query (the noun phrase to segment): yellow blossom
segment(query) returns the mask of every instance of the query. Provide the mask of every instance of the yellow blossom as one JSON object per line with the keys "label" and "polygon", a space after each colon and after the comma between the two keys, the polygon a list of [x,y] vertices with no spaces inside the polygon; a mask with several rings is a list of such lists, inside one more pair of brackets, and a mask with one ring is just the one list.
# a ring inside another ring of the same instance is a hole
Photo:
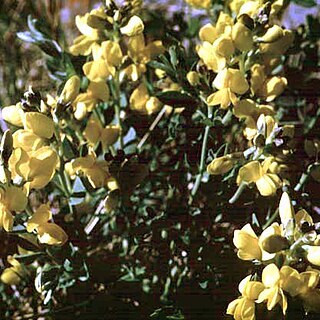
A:
{"label": "yellow blossom", "polygon": [[77,120],[82,120],[86,116],[88,112],[91,112],[99,101],[106,102],[109,100],[109,96],[110,94],[109,89],[106,83],[101,81],[102,82],[90,82],[86,92],[78,95],[73,104],[74,108],[74,115]]}
{"label": "yellow blossom", "polygon": [[232,102],[233,106],[237,101],[236,93],[241,95],[245,93],[249,88],[248,82],[240,70],[235,69],[231,68],[225,68],[218,73],[213,82],[213,85],[219,90],[207,97],[207,103],[210,105],[220,105],[221,108],[227,108]]}
{"label": "yellow blossom", "polygon": [[47,222],[52,219],[52,214],[48,205],[42,204],[36,211],[29,219],[27,223],[27,231],[31,233],[31,232],[36,231],[40,243],[52,245],[60,245],[60,246],[64,245],[68,238],[68,237],[64,230],[56,224],[52,222]]}
{"label": "yellow blossom", "polygon": [[21,103],[20,102],[15,105],[10,105],[12,106],[5,107],[1,110],[2,114],[2,118],[9,123],[14,125],[15,126],[22,127],[23,125],[23,120],[24,112],[22,109]]}
{"label": "yellow blossom", "polygon": [[120,130],[119,126],[113,125],[109,125],[104,128],[102,126],[99,120],[98,120],[96,116],[91,116],[84,131],[84,136],[87,140],[91,146],[95,146],[98,142],[102,143],[103,148],[105,148],[114,144],[117,140],[119,136]]}
{"label": "yellow blossom", "polygon": [[124,27],[120,28],[120,32],[124,35],[126,35],[130,37],[135,36],[142,33],[144,29],[144,25],[143,22],[140,17],[139,17],[135,15],[131,17],[128,22]]}
{"label": "yellow blossom", "polygon": [[139,112],[140,113],[149,115],[157,111],[159,111],[162,105],[160,101],[155,97],[150,97],[150,96],[146,87],[142,82],[132,93],[130,97],[130,108]]}
{"label": "yellow blossom", "polygon": [[6,284],[11,285],[18,285],[23,277],[27,274],[26,273],[25,271],[18,260],[17,260],[12,256],[8,256],[7,259],[8,263],[12,266],[3,270],[2,274],[1,275],[1,281]]}
{"label": "yellow blossom", "polygon": [[215,175],[219,175],[224,174],[232,169],[239,158],[241,158],[242,153],[238,153],[240,154],[230,154],[220,157],[214,159],[207,167],[207,172],[210,174]]}
{"label": "yellow blossom", "polygon": [[42,114],[38,112],[26,112],[24,117],[23,120],[24,129],[32,132],[38,136],[42,138],[46,138],[49,139],[53,136],[54,130],[54,124],[52,120],[45,115]]}
{"label": "yellow blossom", "polygon": [[74,75],[67,80],[61,93],[59,99],[60,102],[64,104],[71,103],[74,101],[79,93],[80,87],[80,78],[76,75]]}
{"label": "yellow blossom", "polygon": [[9,186],[4,189],[0,189],[0,227],[7,231],[11,231],[13,226],[13,216],[11,212],[19,212],[24,210],[27,204],[27,199],[26,195],[22,189],[18,187],[14,186]]}
{"label": "yellow blossom", "polygon": [[262,251],[259,245],[258,237],[257,236],[252,228],[250,224],[246,224],[241,230],[235,230],[234,233],[233,242],[236,247],[238,250],[238,257],[243,260],[255,260],[253,259],[261,260],[262,256]]}
{"label": "yellow blossom", "polygon": [[9,160],[9,166],[10,170],[14,175],[18,175],[22,177],[26,182],[25,186],[27,190],[30,190],[31,188],[38,189],[42,188],[48,184],[54,176],[56,168],[59,163],[59,159],[57,154],[50,146],[44,146],[34,151],[27,152],[20,148],[16,148],[11,156]]}
{"label": "yellow blossom", "polygon": [[274,160],[273,157],[269,157],[264,160],[262,164],[258,161],[252,161],[243,166],[239,171],[237,179],[237,183],[240,184],[242,181],[248,183],[255,183],[259,191],[262,196],[270,196],[276,193],[276,191],[281,185],[281,180],[277,175],[272,173],[268,173],[269,168]]}
{"label": "yellow blossom", "polygon": [[90,147],[88,155],[84,157],[80,157],[75,159],[70,162],[66,163],[65,168],[66,172],[70,175],[71,178],[75,178],[76,175],[83,175],[87,177],[89,181],[93,188],[106,187],[111,179],[112,179],[108,169],[108,162],[101,160],[102,161],[97,160],[96,155]]}
{"label": "yellow blossom", "polygon": [[281,286],[281,275],[283,278],[283,273],[282,276],[278,268],[275,264],[268,264],[264,269],[262,273],[262,282],[265,287],[265,289],[260,293],[256,302],[259,303],[267,301],[267,309],[272,310],[278,303],[281,305],[284,316],[287,309],[287,299]]}
{"label": "yellow blossom", "polygon": [[261,282],[255,281],[250,281],[251,275],[249,275],[240,282],[239,286],[239,290],[242,295],[241,297],[233,301],[228,305],[226,314],[233,315],[234,319],[239,320],[255,320],[255,301],[263,290],[265,286]]}
{"label": "yellow blossom", "polygon": [[248,51],[252,49],[253,45],[253,34],[251,30],[242,23],[243,22],[238,21],[232,28],[232,39],[236,48],[241,51]]}

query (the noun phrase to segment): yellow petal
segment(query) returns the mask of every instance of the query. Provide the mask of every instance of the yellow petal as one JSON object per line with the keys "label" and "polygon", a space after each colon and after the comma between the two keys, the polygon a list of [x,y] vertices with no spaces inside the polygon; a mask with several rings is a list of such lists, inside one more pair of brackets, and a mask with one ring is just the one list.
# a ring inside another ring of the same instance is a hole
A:
{"label": "yellow petal", "polygon": [[89,143],[90,145],[95,146],[100,140],[101,132],[102,128],[101,124],[97,118],[93,116],[91,116],[83,133],[83,134],[85,138]]}
{"label": "yellow petal", "polygon": [[[270,196],[276,193],[278,186],[271,177],[271,174],[264,174],[256,181],[256,185],[259,191],[262,196]],[[276,177],[277,177],[277,175],[273,175]]]}
{"label": "yellow petal", "polygon": [[220,157],[213,160],[207,167],[207,172],[210,174],[215,175],[219,175],[224,174],[231,170],[233,167],[236,161],[236,159],[233,159],[231,155],[225,155],[227,156]]}
{"label": "yellow petal", "polygon": [[42,204],[29,219],[27,223],[27,231],[30,232],[31,232],[37,228],[39,228],[37,227],[46,223],[52,218],[52,214],[50,210],[50,207],[46,204]]}
{"label": "yellow petal", "polygon": [[24,129],[32,132],[40,137],[49,139],[53,136],[54,130],[54,124],[52,120],[46,116],[40,113],[36,112],[26,112],[25,115],[23,122],[24,122]]}
{"label": "yellow petal", "polygon": [[289,196],[287,192],[283,192],[283,193],[280,200],[279,207],[279,213],[281,221],[281,223],[285,226],[287,226],[288,222],[293,219],[294,215],[294,210]]}
{"label": "yellow petal", "polygon": [[126,26],[120,28],[120,32],[124,35],[131,36],[129,37],[135,36],[143,32],[144,28],[144,25],[142,20],[138,16],[134,15],[129,20]]}
{"label": "yellow petal", "polygon": [[119,44],[115,42],[111,41],[105,41],[101,43],[102,53],[102,58],[106,59],[109,66],[118,66],[121,64],[123,57],[121,49]]}
{"label": "yellow petal", "polygon": [[253,45],[253,32],[242,23],[238,21],[233,27],[232,30],[232,38],[234,42],[235,47],[239,50],[242,51],[248,51],[252,49]]}
{"label": "yellow petal", "polygon": [[45,144],[45,141],[37,135],[32,132],[25,130],[20,129],[13,133],[13,147],[16,148],[22,148],[25,152],[34,151],[41,147]]}
{"label": "yellow petal", "polygon": [[114,74],[114,67],[108,65],[107,61],[103,60],[104,59],[100,59],[96,61],[91,61],[84,64],[83,67],[83,71],[84,73],[90,81],[97,82],[105,81],[109,76]]}
{"label": "yellow petal", "polygon": [[72,103],[76,98],[79,93],[80,87],[80,78],[76,75],[74,75],[67,80],[61,93],[59,99],[63,104]]}
{"label": "yellow petal", "polygon": [[148,99],[149,99],[149,95],[148,91],[146,87],[142,82],[132,93],[130,97],[130,108],[141,112],[146,112],[145,105]]}
{"label": "yellow petal", "polygon": [[0,276],[2,282],[8,285],[17,285],[20,283],[21,279],[18,273],[16,268],[10,267],[11,268],[7,268],[2,272],[1,277]]}
{"label": "yellow petal", "polygon": [[295,216],[295,220],[297,225],[301,226],[304,221],[309,222],[307,223],[313,224],[313,220],[311,216],[310,216],[306,210],[302,209],[298,211]]}
{"label": "yellow petal", "polygon": [[268,289],[277,285],[280,279],[280,272],[277,266],[273,263],[268,265],[264,268],[264,269],[262,273],[262,282]]}
{"label": "yellow petal", "polygon": [[5,195],[5,199],[6,207],[11,211],[20,211],[24,210],[27,204],[28,200],[26,195],[21,188],[14,186],[8,186],[10,187],[6,188]]}
{"label": "yellow petal", "polygon": [[38,230],[38,236],[40,243],[44,243],[50,245],[57,245],[61,246],[65,244],[68,239],[68,237],[64,230],[56,224],[54,223],[46,223],[39,226],[37,232]]}
{"label": "yellow petal", "polygon": [[102,129],[100,139],[104,148],[105,148],[114,144],[118,139],[120,132],[120,128],[116,125],[110,125]]}
{"label": "yellow petal", "polygon": [[12,105],[7,107],[5,107],[1,110],[2,116],[3,119],[11,124],[16,125],[14,126],[22,127],[23,125],[22,116],[24,113],[21,107],[21,103],[17,103],[16,105]]}
{"label": "yellow petal", "polygon": [[316,266],[320,266],[320,246],[308,246],[307,253],[307,258],[310,263],[316,265]]}
{"label": "yellow petal", "polygon": [[263,174],[261,165],[259,161],[251,161],[240,168],[238,175],[240,183],[242,181],[248,182],[247,183],[255,182],[260,179]]}
{"label": "yellow petal", "polygon": [[75,56],[82,55],[86,56],[90,54],[92,51],[93,46],[96,42],[96,38],[92,38],[82,35],[75,39],[72,46],[70,46],[69,50],[71,54]]}
{"label": "yellow petal", "polygon": [[289,266],[283,266],[280,270],[281,280],[280,282],[281,288],[287,292],[293,297],[299,294],[301,291],[303,287],[303,281],[298,271],[295,269]]}
{"label": "yellow petal", "polygon": [[215,27],[210,23],[208,23],[201,28],[199,32],[199,37],[201,40],[202,41],[206,41],[212,44],[217,37],[217,35]]}
{"label": "yellow petal", "polygon": [[91,82],[89,85],[87,90],[89,95],[90,95],[96,99],[106,102],[109,100],[110,93],[109,92],[109,88],[105,82]]}
{"label": "yellow petal", "polygon": [[232,92],[239,94],[244,94],[249,89],[249,85],[246,79],[243,74],[240,70],[230,68],[229,70],[228,68],[229,76],[229,82],[228,86]]}
{"label": "yellow petal", "polygon": [[37,189],[42,188],[50,182],[53,177],[55,173],[56,168],[59,162],[59,158],[56,152],[48,146],[39,149],[32,154],[31,158],[29,163],[30,171],[27,177],[27,180],[31,181],[30,187]]}

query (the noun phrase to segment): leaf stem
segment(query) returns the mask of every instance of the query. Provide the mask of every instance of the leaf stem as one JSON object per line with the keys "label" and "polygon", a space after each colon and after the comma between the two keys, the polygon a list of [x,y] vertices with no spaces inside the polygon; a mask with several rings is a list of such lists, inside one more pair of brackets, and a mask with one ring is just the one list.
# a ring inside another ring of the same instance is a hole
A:
{"label": "leaf stem", "polygon": [[[196,194],[200,186],[201,182],[205,169],[205,164],[207,149],[208,138],[210,129],[210,125],[206,125],[204,132],[203,140],[202,144],[201,155],[200,161],[199,172],[197,176],[193,187],[191,191],[191,197],[189,201],[189,205],[191,205]],[[212,117],[212,106],[208,106],[208,118],[211,119]]]}

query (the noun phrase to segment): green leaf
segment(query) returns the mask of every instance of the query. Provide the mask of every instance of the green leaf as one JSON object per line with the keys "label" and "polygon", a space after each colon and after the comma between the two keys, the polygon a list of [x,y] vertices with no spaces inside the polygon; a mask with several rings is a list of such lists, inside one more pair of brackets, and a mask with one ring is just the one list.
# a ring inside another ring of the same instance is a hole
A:
{"label": "green leaf", "polygon": [[165,104],[173,107],[176,108],[187,107],[185,108],[196,107],[198,103],[196,99],[185,93],[183,93],[176,91],[164,91],[166,92],[161,92],[156,94],[156,96],[161,102]]}

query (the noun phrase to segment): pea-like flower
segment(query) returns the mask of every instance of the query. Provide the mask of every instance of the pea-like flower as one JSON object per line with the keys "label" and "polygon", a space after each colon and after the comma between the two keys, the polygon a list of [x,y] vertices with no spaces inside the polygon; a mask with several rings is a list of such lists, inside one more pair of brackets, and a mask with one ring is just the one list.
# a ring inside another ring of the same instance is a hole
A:
{"label": "pea-like flower", "polygon": [[269,173],[269,168],[274,161],[274,157],[267,157],[262,163],[262,164],[258,161],[252,161],[246,164],[240,168],[237,179],[237,183],[240,184],[241,182],[250,183],[255,183],[259,191],[262,196],[270,196],[276,193],[276,191],[281,185],[281,181],[278,175],[273,173]]}
{"label": "pea-like flower", "polygon": [[239,290],[242,295],[241,297],[233,301],[228,305],[227,310],[227,314],[233,315],[234,319],[239,320],[255,320],[255,301],[264,289],[264,285],[260,282],[256,281],[250,281],[251,275],[249,275],[240,282],[239,286]]}
{"label": "pea-like flower", "polygon": [[64,230],[59,226],[53,222],[49,222],[52,218],[52,214],[50,208],[47,204],[42,204],[30,218],[27,223],[27,231],[31,233],[31,232],[36,231],[40,243],[51,245],[59,245],[61,246],[65,244],[68,239],[68,237]]}

